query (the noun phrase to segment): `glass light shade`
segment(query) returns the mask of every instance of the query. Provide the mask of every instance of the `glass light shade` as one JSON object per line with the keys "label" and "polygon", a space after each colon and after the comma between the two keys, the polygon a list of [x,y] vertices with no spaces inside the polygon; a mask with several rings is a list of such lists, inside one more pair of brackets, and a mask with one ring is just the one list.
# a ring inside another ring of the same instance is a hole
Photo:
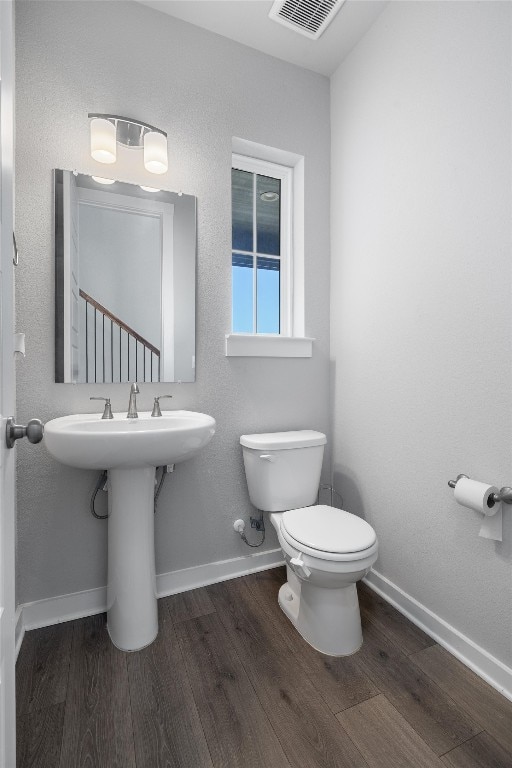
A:
{"label": "glass light shade", "polygon": [[152,173],[159,174],[165,173],[168,169],[167,144],[167,139],[164,134],[153,131],[149,131],[144,136],[144,163],[146,170]]}
{"label": "glass light shade", "polygon": [[93,174],[92,179],[98,183],[105,185],[110,185],[115,183],[115,179],[109,179],[104,177],[94,176]]}
{"label": "glass light shade", "polygon": [[108,120],[101,118],[92,118],[90,125],[91,157],[97,161],[109,164],[115,163],[117,154],[116,133],[116,125]]}

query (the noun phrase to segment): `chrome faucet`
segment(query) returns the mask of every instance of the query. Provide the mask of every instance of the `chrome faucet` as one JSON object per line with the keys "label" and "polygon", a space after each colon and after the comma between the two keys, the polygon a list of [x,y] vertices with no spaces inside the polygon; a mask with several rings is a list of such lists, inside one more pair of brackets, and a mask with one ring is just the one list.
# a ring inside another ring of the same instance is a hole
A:
{"label": "chrome faucet", "polygon": [[127,418],[138,418],[136,399],[136,395],[140,392],[136,382],[131,384],[129,403],[128,411],[127,414]]}

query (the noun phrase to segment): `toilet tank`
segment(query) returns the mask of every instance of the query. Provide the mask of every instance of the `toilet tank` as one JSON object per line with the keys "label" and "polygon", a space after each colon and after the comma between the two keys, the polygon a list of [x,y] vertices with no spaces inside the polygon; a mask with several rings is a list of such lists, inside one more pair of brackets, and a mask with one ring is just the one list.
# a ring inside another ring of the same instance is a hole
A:
{"label": "toilet tank", "polygon": [[250,500],[257,509],[271,512],[275,512],[308,506],[315,503],[319,486],[326,435],[312,430],[301,430],[284,432],[244,435],[240,439],[243,451],[244,464]]}

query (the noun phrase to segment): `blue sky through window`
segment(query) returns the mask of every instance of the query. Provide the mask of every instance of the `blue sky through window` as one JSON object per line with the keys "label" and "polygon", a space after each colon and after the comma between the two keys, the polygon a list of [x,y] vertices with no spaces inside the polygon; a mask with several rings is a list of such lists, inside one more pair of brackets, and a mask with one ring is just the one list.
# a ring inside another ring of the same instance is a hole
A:
{"label": "blue sky through window", "polygon": [[232,173],[232,259],[233,333],[280,333],[280,179],[233,168]]}

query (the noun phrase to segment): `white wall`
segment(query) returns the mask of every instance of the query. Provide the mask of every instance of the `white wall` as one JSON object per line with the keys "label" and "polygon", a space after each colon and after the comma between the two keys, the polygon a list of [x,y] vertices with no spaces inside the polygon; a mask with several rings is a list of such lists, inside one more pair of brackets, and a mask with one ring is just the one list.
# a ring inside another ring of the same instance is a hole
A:
{"label": "white wall", "polygon": [[[136,3],[114,2],[17,2],[17,216],[16,229],[21,258],[17,274],[17,329],[27,333],[27,358],[18,364],[18,417],[22,422],[33,415],[46,420],[60,415],[95,410],[89,395],[111,395],[114,411],[127,409],[129,389],[126,385],[54,385],[54,280],[52,226],[52,168],[63,168],[104,175],[104,168],[90,158],[87,112],[108,112],[137,117],[169,132],[169,171],[157,185],[198,196],[197,351],[196,383],[180,385],[144,385],[138,398],[141,409],[150,409],[155,394],[173,392],[173,405],[211,413],[218,421],[217,435],[199,457],[179,466],[162,491],[156,522],[157,569],[159,573],[252,553],[232,529],[234,519],[251,514],[238,439],[242,433],[311,427],[329,432],[329,84],[329,80],[194,27]],[[300,360],[225,358],[224,334],[230,331],[231,268],[230,173],[232,135],[305,155],[306,334],[316,338],[313,359]],[[96,474],[64,467],[53,461],[42,446],[20,445],[18,485],[18,602],[23,602],[100,586],[106,583],[106,524],[92,518],[87,509]],[[122,180],[154,186],[155,178],[143,170],[142,160],[119,151],[118,175]],[[271,525],[264,550],[278,547]]]}
{"label": "white wall", "polygon": [[502,2],[392,2],[333,76],[331,89],[332,139],[332,225],[331,354],[335,365],[334,472],[348,509],[364,516],[377,530],[381,550],[376,570],[506,664],[512,663],[511,508],[506,507],[503,544],[479,539],[480,516],[457,505],[446,482],[460,473],[497,485],[512,484],[511,333],[511,4]]}

